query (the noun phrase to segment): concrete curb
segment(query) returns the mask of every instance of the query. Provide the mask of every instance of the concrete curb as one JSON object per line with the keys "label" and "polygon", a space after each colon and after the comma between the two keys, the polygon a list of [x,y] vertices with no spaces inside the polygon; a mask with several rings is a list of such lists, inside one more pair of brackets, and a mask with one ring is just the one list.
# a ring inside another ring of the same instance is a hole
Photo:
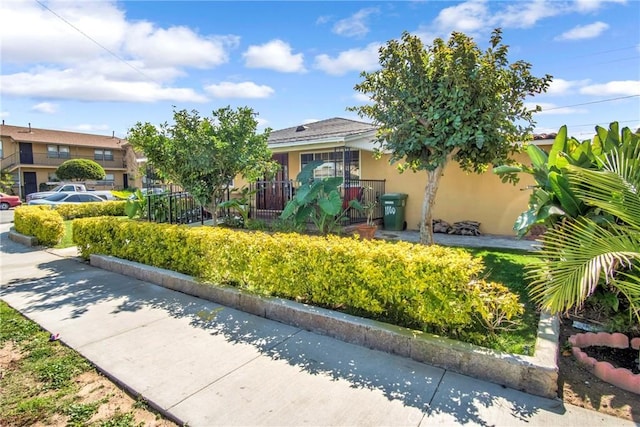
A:
{"label": "concrete curb", "polygon": [[32,247],[38,246],[38,242],[36,237],[22,234],[17,232],[14,227],[11,227],[9,231],[9,239],[17,243],[21,244],[25,246]]}
{"label": "concrete curb", "polygon": [[90,258],[90,265],[146,281],[256,315],[329,336],[351,343],[401,356],[547,398],[557,398],[557,384],[558,376],[557,357],[559,333],[559,322],[557,317],[542,313],[540,319],[534,356],[526,356],[504,353],[465,343],[388,324],[278,298],[253,295],[235,288],[210,285],[202,283],[187,275],[109,256],[92,254]]}

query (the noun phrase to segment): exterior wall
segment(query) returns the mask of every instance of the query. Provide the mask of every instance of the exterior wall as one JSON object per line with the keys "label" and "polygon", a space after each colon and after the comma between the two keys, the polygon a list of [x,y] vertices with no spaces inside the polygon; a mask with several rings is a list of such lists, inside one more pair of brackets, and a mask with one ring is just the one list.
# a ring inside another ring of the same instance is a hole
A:
{"label": "exterior wall", "polygon": [[[480,229],[483,234],[516,235],[512,227],[517,217],[527,209],[530,192],[520,190],[535,182],[529,175],[521,175],[521,181],[515,186],[501,182],[499,178],[490,171],[480,175],[464,173],[457,164],[451,164],[446,167],[438,189],[432,217],[452,223],[465,220],[477,221],[481,223]],[[410,171],[399,174],[394,165],[389,165],[389,155],[384,155],[380,160],[376,160],[366,152],[362,152],[361,157],[363,179],[385,179],[387,193],[398,192],[408,194],[406,210],[407,229],[419,229],[425,187],[427,182],[426,172],[415,173]],[[528,164],[527,154],[521,154],[515,159]]]}

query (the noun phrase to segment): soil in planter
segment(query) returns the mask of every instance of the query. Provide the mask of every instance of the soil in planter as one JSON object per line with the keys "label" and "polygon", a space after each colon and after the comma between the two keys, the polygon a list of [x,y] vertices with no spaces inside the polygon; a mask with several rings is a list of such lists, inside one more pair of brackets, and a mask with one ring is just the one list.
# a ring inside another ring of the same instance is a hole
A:
{"label": "soil in planter", "polygon": [[[594,375],[585,367],[576,361],[570,351],[562,352],[558,356],[559,378],[559,397],[566,403],[611,415],[630,421],[640,422],[640,400],[637,394],[621,389],[600,379]],[[560,327],[560,345],[566,344],[569,336],[585,331],[572,327],[572,320],[565,318],[561,318]]]}
{"label": "soil in planter", "polygon": [[638,359],[640,352],[631,348],[623,349],[615,348],[604,346],[590,346],[581,348],[584,353],[598,361],[608,362],[616,368],[624,368],[629,370],[634,374],[640,374],[640,370],[638,367]]}

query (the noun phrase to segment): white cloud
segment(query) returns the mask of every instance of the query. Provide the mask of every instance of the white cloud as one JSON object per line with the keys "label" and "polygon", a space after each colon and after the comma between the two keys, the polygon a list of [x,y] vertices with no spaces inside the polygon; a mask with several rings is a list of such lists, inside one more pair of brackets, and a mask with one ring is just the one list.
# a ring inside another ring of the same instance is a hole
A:
{"label": "white cloud", "polygon": [[326,54],[322,54],[315,57],[315,67],[331,75],[343,75],[351,71],[370,71],[379,67],[379,56],[378,51],[381,45],[374,42],[361,49],[353,49],[341,52],[336,58],[332,58]]}
{"label": "white cloud", "polygon": [[564,95],[570,93],[575,92],[575,89],[586,85],[590,83],[589,79],[571,81],[558,78],[554,78],[550,84],[549,88],[545,94],[554,96],[557,95]]}
{"label": "white cloud", "polygon": [[442,9],[434,21],[434,24],[440,34],[447,34],[453,31],[458,31],[466,33],[473,33],[486,27],[489,18],[487,6],[485,0],[472,0],[460,4]]}
{"label": "white cloud", "polygon": [[245,65],[250,68],[263,68],[270,69],[282,72],[305,72],[302,53],[292,54],[292,49],[289,43],[276,39],[262,45],[251,45],[243,55],[245,59]]}
{"label": "white cloud", "polygon": [[86,101],[116,101],[149,102],[164,100],[179,102],[204,102],[208,99],[190,88],[171,87],[171,82],[178,77],[184,76],[188,67],[211,68],[228,61],[229,51],[238,45],[240,37],[229,35],[201,35],[186,27],[178,26],[161,27],[145,21],[128,21],[119,2],[111,1],[89,2],[75,2],[52,0],[41,5],[35,2],[9,1],[0,2],[0,26],[3,40],[0,47],[3,63],[20,64],[25,71],[1,76],[0,95],[28,96],[33,98],[78,99]]}
{"label": "white cloud", "polygon": [[0,76],[0,87],[3,95],[20,96],[36,98],[43,97],[54,99],[73,99],[85,101],[116,101],[139,102],[169,101],[182,102],[207,102],[207,98],[189,88],[181,88],[163,87],[157,83],[145,81],[128,81],[108,80],[103,76],[87,70],[69,69],[39,69],[29,73],[25,72]]}
{"label": "white cloud", "polygon": [[131,25],[125,36],[125,51],[140,59],[149,67],[180,66],[188,66],[200,68],[207,68],[216,66],[228,61],[228,49],[236,47],[239,43],[239,37],[230,35],[222,36],[201,37],[190,29],[185,27],[156,28],[153,24],[146,22]]}
{"label": "white cloud", "polygon": [[369,32],[369,28],[367,24],[367,18],[371,15],[379,13],[379,8],[375,7],[369,8],[361,9],[350,17],[337,21],[334,25],[332,31],[336,34],[348,37],[358,36],[357,37],[366,35]]}
{"label": "white cloud", "polygon": [[35,105],[31,108],[34,111],[47,114],[52,114],[56,113],[58,109],[58,105],[51,103],[47,102],[43,102]]}
{"label": "white cloud", "polygon": [[3,118],[11,116],[9,115],[11,114],[7,111],[0,111],[0,118]]}
{"label": "white cloud", "polygon": [[556,37],[556,40],[574,40],[589,39],[597,37],[610,27],[609,25],[603,22],[598,21],[591,24],[581,26],[577,26],[561,34],[560,36]]}
{"label": "white cloud", "polygon": [[227,82],[223,82],[218,84],[213,84],[205,87],[205,89],[208,93],[217,98],[266,98],[272,95],[274,91],[271,87],[264,85],[258,85],[252,82],[243,82],[239,83]]}
{"label": "white cloud", "polygon": [[590,85],[580,89],[581,94],[589,95],[610,96],[621,96],[640,95],[640,80],[627,80],[625,81],[612,81],[607,83]]}
{"label": "white cloud", "polygon": [[563,4],[556,1],[540,0],[535,0],[530,2],[519,2],[509,5],[505,9],[494,16],[492,25],[508,28],[530,28],[536,24],[539,20],[549,17],[555,16],[564,12],[565,8]]}
{"label": "white cloud", "polygon": [[575,0],[575,7],[578,11],[583,12],[591,12],[597,10],[605,4],[608,3],[617,3],[622,4],[626,3],[626,0]]}
{"label": "white cloud", "polygon": [[358,92],[353,95],[353,99],[357,100],[356,101],[365,103],[371,101],[370,97],[362,93]]}
{"label": "white cloud", "polygon": [[529,102],[524,104],[526,109],[533,110],[536,108],[536,105],[541,107],[542,111],[534,113],[536,116],[547,115],[554,115],[577,114],[586,113],[587,111],[583,109],[578,109],[570,107],[559,107],[555,104],[551,103],[537,102]]}
{"label": "white cloud", "polygon": [[108,125],[104,124],[78,124],[80,125],[73,126],[68,129],[82,132],[86,132],[103,131],[111,129]]}

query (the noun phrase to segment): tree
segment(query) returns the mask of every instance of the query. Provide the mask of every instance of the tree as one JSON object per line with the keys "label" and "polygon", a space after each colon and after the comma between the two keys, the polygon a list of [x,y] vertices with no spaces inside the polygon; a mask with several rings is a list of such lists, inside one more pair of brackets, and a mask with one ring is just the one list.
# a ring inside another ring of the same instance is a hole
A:
{"label": "tree", "polygon": [[[271,160],[271,153],[267,145],[270,128],[260,134],[256,133],[257,123],[252,108],[240,107],[234,111],[229,106],[214,111],[211,118],[201,117],[197,111],[174,110],[172,126],[166,123],[156,127],[148,123],[138,123],[128,131],[128,140],[134,148],[141,150],[162,177],[179,185],[194,196],[199,203],[214,212],[228,186],[237,175],[241,175],[250,181],[255,180],[274,170],[274,164]],[[217,215],[213,215],[214,225]]]}
{"label": "tree", "polygon": [[103,167],[95,161],[88,159],[72,159],[64,162],[58,167],[55,173],[60,180],[100,180],[105,178],[105,171]]}
{"label": "tree", "polygon": [[12,188],[14,184],[13,176],[4,169],[0,171],[0,190],[3,192],[14,195],[13,188]]}
{"label": "tree", "polygon": [[518,142],[523,141],[533,128],[533,112],[524,106],[525,97],[546,91],[552,78],[549,74],[537,79],[530,73],[531,65],[523,61],[508,63],[508,46],[503,44],[501,29],[495,29],[492,34],[489,48],[483,53],[471,38],[462,33],[454,32],[447,43],[438,37],[431,46],[425,47],[419,38],[405,32],[399,40],[391,40],[378,51],[381,69],[370,73],[362,72],[363,81],[355,86],[356,91],[368,95],[373,103],[348,109],[364,117],[369,117],[379,127],[376,138],[378,156],[382,150],[391,152],[391,163],[399,162],[398,169],[402,172],[409,169],[415,172],[426,169],[427,176],[420,228],[420,241],[427,244],[433,243],[431,213],[442,173],[448,162],[456,160],[464,171],[479,173],[486,171],[489,164],[509,164],[509,156],[518,150]]}

